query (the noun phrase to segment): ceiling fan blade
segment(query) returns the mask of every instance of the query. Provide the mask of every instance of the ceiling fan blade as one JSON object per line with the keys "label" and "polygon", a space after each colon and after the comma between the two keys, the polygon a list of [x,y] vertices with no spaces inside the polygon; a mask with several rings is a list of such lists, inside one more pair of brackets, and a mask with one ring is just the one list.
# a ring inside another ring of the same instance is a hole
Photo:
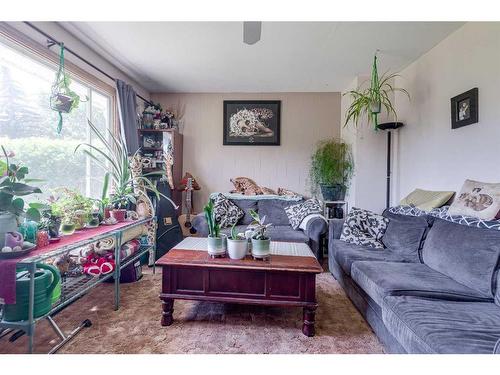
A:
{"label": "ceiling fan blade", "polygon": [[257,22],[251,21],[253,22],[243,22],[243,42],[249,45],[252,45],[259,41],[261,37],[261,22]]}

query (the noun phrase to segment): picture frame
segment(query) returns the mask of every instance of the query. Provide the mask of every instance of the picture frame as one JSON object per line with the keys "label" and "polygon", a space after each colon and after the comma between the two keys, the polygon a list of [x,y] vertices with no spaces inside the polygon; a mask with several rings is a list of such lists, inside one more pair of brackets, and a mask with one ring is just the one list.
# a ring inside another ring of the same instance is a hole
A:
{"label": "picture frame", "polygon": [[223,144],[228,146],[237,145],[252,146],[256,145],[263,146],[280,146],[281,110],[281,100],[225,100],[223,103]]}
{"label": "picture frame", "polygon": [[456,96],[451,99],[451,125],[452,129],[456,129],[465,126],[473,124],[478,122],[478,89],[477,87],[468,91]]}

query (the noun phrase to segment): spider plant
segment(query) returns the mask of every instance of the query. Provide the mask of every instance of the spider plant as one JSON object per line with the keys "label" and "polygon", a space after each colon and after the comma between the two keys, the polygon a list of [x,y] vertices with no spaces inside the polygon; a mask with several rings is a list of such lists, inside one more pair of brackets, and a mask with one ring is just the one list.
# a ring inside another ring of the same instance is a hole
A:
{"label": "spider plant", "polygon": [[136,197],[133,192],[133,187],[139,184],[144,184],[144,188],[148,191],[154,193],[159,200],[162,197],[168,200],[177,210],[178,206],[169,198],[159,191],[149,177],[156,176],[161,176],[165,174],[164,172],[153,172],[136,176],[132,175],[130,162],[126,145],[122,137],[117,137],[108,129],[108,137],[101,133],[97,127],[92,122],[88,120],[89,127],[103,145],[103,149],[88,143],[81,143],[75,149],[75,153],[80,149],[98,165],[106,171],[104,179],[104,185],[103,192],[107,191],[107,186],[110,180],[112,182],[113,190],[110,199],[115,208],[125,208],[129,203],[136,204]]}
{"label": "spider plant", "polygon": [[348,91],[343,95],[350,95],[353,101],[347,110],[344,125],[345,127],[351,120],[356,127],[362,118],[367,118],[368,124],[372,123],[376,131],[378,128],[378,116],[384,108],[388,116],[394,116],[395,121],[397,121],[397,114],[393,104],[390,98],[391,94],[398,91],[403,93],[410,99],[409,93],[403,88],[394,87],[390,82],[401,75],[393,73],[389,75],[388,71],[379,77],[377,69],[377,56],[375,53],[372,69],[370,88],[362,89],[363,84],[355,90]]}

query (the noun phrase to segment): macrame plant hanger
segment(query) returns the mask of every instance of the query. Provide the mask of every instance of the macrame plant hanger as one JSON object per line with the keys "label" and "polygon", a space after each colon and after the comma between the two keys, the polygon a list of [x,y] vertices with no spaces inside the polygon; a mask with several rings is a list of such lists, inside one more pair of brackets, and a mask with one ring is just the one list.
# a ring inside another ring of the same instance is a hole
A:
{"label": "macrame plant hanger", "polygon": [[71,82],[70,78],[66,73],[65,68],[64,47],[64,43],[60,43],[60,47],[59,68],[51,90],[50,105],[52,110],[58,112],[59,118],[57,129],[57,134],[60,134],[62,130],[63,120],[62,113],[68,113],[79,105],[80,97],[73,91],[69,87]]}
{"label": "macrame plant hanger", "polygon": [[379,86],[379,80],[377,66],[377,53],[380,51],[377,49],[375,53],[372,67],[371,78],[370,92],[371,102],[371,108],[370,113],[372,117],[372,121],[374,125],[375,130],[378,130],[378,115],[381,111],[381,100]]}

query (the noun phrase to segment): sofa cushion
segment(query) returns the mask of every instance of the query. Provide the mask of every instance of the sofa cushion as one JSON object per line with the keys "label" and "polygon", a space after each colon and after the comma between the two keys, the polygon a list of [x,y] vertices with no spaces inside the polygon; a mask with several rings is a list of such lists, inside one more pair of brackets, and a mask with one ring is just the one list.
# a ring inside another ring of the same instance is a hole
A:
{"label": "sofa cushion", "polygon": [[450,215],[449,210],[450,206],[442,206],[444,207],[436,208],[429,212],[429,216],[433,217],[437,217],[442,219],[448,221],[463,225],[486,229],[496,230],[500,230],[500,219],[489,220],[485,220],[474,217],[463,215]]}
{"label": "sofa cushion", "polygon": [[404,256],[398,253],[394,253],[387,249],[375,250],[371,248],[359,245],[347,243],[341,240],[334,239],[329,247],[331,252],[330,256],[334,257],[336,261],[346,274],[351,275],[351,267],[353,262],[358,261],[376,261],[399,262],[419,262],[418,257],[412,256]]}
{"label": "sofa cushion", "polygon": [[266,216],[266,223],[271,223],[276,226],[289,226],[290,224],[288,217],[285,211],[285,208],[294,205],[299,202],[291,200],[273,199],[263,199],[258,201],[257,205],[258,207],[258,212],[260,217]]}
{"label": "sofa cushion", "polygon": [[258,211],[257,200],[251,199],[232,199],[231,201],[237,206],[244,212],[244,215],[238,222],[239,225],[249,225],[253,220],[254,219],[250,216],[249,211],[251,210]]}
{"label": "sofa cushion", "polygon": [[378,249],[383,249],[384,245],[381,241],[386,229],[389,220],[382,216],[374,213],[370,211],[353,207],[349,213],[344,223],[340,239],[346,242]]}
{"label": "sofa cushion", "polygon": [[483,295],[476,291],[458,283],[449,277],[440,273],[421,263],[395,263],[375,261],[355,261],[351,267],[351,277],[377,304],[382,305],[384,297],[388,295],[401,295],[424,296],[443,299],[470,301],[485,301],[492,302],[492,298],[487,295]]}
{"label": "sofa cushion", "polygon": [[310,215],[322,213],[322,208],[321,204],[318,199],[313,198],[294,205],[286,206],[285,211],[287,216],[290,224],[294,230],[298,229],[301,224],[306,217]]}
{"label": "sofa cushion", "polygon": [[407,196],[401,200],[400,205],[409,205],[414,206],[420,209],[425,211],[429,211],[436,207],[440,207],[448,202],[452,198],[455,193],[454,191],[429,191],[420,189],[416,189]]}
{"label": "sofa cushion", "polygon": [[500,307],[492,303],[482,302],[462,302],[431,299],[407,296],[389,296],[384,299],[382,314],[384,323],[389,331],[398,341],[408,353],[461,353],[490,354],[494,352],[496,344],[500,337]]}
{"label": "sofa cushion", "polygon": [[500,231],[481,229],[473,227],[469,227],[449,222],[437,218],[427,236],[422,252],[422,261],[430,267],[454,279],[458,282],[482,293],[494,296],[496,289],[496,273],[500,252]]}
{"label": "sofa cushion", "polygon": [[476,217],[485,220],[493,220],[499,214],[500,208],[500,183],[488,183],[471,180],[466,180],[463,185],[459,194],[450,206],[449,211],[449,215],[464,215]]}
{"label": "sofa cushion", "polygon": [[214,206],[214,212],[215,220],[219,223],[221,228],[229,227],[235,224],[244,216],[244,212],[236,205],[230,200],[223,195],[224,194],[219,193],[212,198]]}
{"label": "sofa cushion", "polygon": [[382,240],[385,247],[396,253],[418,256],[420,250],[429,227],[426,216],[408,216],[392,214],[388,214],[390,220]]}

